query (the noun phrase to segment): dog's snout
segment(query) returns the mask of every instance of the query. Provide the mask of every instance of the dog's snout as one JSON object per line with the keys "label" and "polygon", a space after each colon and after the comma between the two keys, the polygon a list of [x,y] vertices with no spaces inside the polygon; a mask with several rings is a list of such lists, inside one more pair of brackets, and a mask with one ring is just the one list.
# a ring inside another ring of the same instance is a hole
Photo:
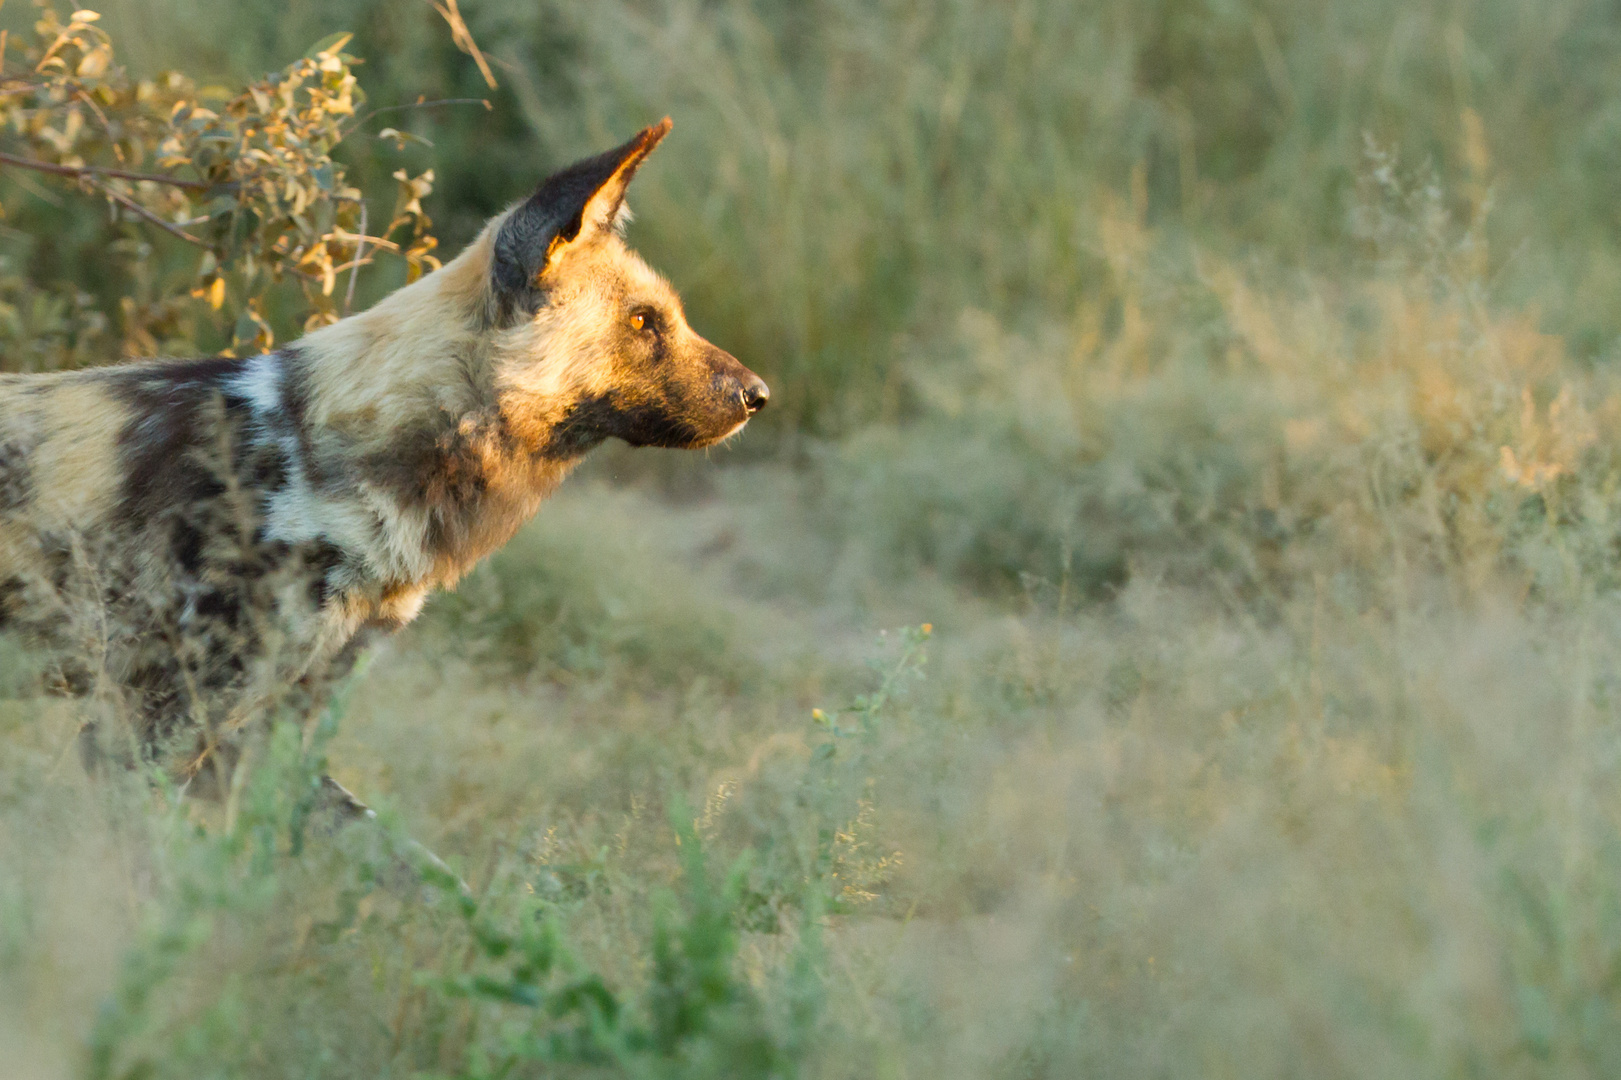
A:
{"label": "dog's snout", "polygon": [[729,354],[710,345],[711,352],[710,367],[713,377],[713,391],[719,397],[725,399],[728,413],[740,403],[745,411],[744,421],[764,408],[769,401],[770,391],[764,380],[744,366]]}
{"label": "dog's snout", "polygon": [[769,400],[770,394],[769,388],[765,382],[757,376],[751,375],[743,383],[743,399],[747,412],[751,415],[758,412],[765,407]]}

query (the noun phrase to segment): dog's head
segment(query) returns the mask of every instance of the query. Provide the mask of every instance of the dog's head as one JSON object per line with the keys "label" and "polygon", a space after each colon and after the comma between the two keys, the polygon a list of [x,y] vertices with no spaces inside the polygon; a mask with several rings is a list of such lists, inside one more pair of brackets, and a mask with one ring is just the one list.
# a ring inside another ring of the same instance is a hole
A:
{"label": "dog's head", "polygon": [[495,389],[508,426],[539,452],[570,458],[611,436],[635,445],[693,448],[715,444],[737,431],[768,401],[768,386],[729,354],[692,331],[674,289],[626,246],[620,234],[626,189],[636,169],[671,128],[667,118],[614,150],[576,163],[546,179],[529,199],[492,223],[487,319],[492,333]]}

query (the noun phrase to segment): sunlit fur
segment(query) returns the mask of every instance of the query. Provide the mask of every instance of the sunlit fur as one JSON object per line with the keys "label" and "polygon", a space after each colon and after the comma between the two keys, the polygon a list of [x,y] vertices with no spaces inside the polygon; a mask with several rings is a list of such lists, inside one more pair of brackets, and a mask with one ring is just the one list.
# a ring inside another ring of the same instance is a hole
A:
{"label": "sunlit fur", "polygon": [[[553,176],[530,200],[496,217],[459,257],[369,309],[272,353],[240,360],[156,362],[63,374],[0,377],[0,628],[16,628],[58,649],[63,688],[82,692],[93,684],[134,697],[144,751],[177,736],[190,748],[199,722],[206,731],[190,767],[288,688],[319,679],[363,627],[395,628],[415,618],[430,591],[449,586],[512,536],[591,448],[611,436],[639,445],[702,447],[730,435],[766,402],[764,383],[689,328],[674,289],[625,246],[618,230],[628,179],[668,128],[668,120],[618,149]],[[84,628],[87,609],[114,628],[99,635]]]}

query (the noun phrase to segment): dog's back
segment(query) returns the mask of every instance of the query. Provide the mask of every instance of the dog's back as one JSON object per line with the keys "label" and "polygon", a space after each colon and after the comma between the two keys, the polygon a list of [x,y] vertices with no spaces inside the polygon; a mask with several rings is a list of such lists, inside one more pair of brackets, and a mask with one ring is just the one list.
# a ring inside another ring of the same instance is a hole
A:
{"label": "dog's back", "polygon": [[0,375],[0,587],[14,587],[17,574],[40,570],[41,543],[103,528],[114,507],[119,476],[117,443],[130,421],[130,408],[112,393],[105,371],[33,375]]}
{"label": "dog's back", "polygon": [[246,400],[229,389],[243,361],[216,360],[142,363],[74,373],[0,377],[0,627],[49,656],[52,686],[77,694],[99,686],[136,720],[136,742],[155,754],[184,729],[185,756],[212,742],[243,706],[265,703],[265,690],[286,691],[308,672],[312,621],[322,605],[320,548],[270,543],[259,527],[259,509],[275,479],[274,450],[252,434]]}

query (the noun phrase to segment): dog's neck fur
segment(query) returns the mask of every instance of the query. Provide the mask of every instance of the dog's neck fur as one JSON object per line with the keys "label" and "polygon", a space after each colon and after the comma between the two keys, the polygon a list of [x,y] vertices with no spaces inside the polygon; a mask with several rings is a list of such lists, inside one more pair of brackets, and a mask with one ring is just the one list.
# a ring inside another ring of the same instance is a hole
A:
{"label": "dog's neck fur", "polygon": [[[341,548],[349,559],[342,591],[388,608],[376,617],[405,622],[431,588],[450,586],[477,561],[506,542],[584,455],[547,453],[526,431],[530,425],[504,412],[497,379],[503,352],[522,343],[532,368],[567,367],[568,355],[547,356],[545,326],[528,324],[492,333],[488,328],[491,247],[499,218],[459,257],[360,314],[308,334],[289,349],[248,360],[239,385],[253,407],[259,432],[277,442],[289,467],[287,484],[267,500],[266,536],[293,543],[322,539]],[[557,415],[567,411],[560,383]]]}
{"label": "dog's neck fur", "polygon": [[490,229],[447,265],[394,292],[369,309],[306,335],[296,345],[306,358],[310,394],[308,419],[314,424],[367,439],[387,440],[394,432],[422,421],[425,414],[460,414],[491,405],[489,337],[480,324],[489,293]]}

